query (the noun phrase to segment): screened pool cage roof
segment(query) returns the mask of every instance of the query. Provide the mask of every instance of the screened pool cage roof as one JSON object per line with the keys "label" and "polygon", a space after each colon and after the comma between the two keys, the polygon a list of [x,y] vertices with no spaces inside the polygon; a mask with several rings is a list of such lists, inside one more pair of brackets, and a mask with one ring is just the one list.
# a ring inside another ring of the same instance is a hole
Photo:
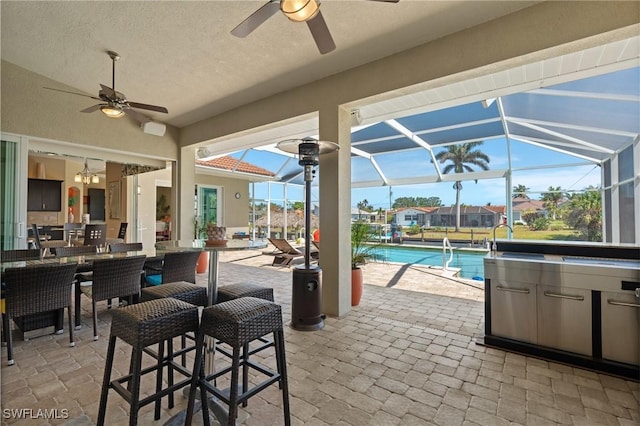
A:
{"label": "screened pool cage roof", "polygon": [[[400,100],[382,102],[377,105],[359,107],[365,123],[351,128],[352,188],[405,185],[464,180],[501,178],[511,171],[600,164],[638,139],[640,131],[640,69],[636,58],[631,67],[545,87],[541,82],[533,89],[436,109],[428,98],[438,94],[433,90],[410,95],[411,102],[424,101],[424,106],[411,107],[416,113],[378,120],[375,116],[384,117],[386,113],[378,113],[376,109]],[[278,141],[294,137],[317,137],[317,117],[289,125],[287,131],[269,130],[256,137],[263,145],[224,154],[209,155],[216,145],[200,148],[198,158],[213,158],[227,155],[238,161],[253,164],[273,172],[273,178],[253,177],[255,181],[270,180],[304,186],[302,168],[294,156],[280,151],[274,146]],[[435,155],[449,146],[470,142],[483,142],[478,148],[490,156],[489,170],[455,174],[442,174],[444,165],[435,160]],[[250,145],[251,136],[243,136],[235,146]]]}

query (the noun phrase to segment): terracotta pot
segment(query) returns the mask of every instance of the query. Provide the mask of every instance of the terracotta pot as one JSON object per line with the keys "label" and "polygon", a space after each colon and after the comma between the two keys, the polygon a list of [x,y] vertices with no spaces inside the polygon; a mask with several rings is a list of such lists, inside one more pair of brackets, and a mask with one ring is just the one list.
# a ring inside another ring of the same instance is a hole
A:
{"label": "terracotta pot", "polygon": [[357,268],[352,270],[351,285],[352,289],[351,296],[352,294],[351,303],[352,306],[358,306],[360,302],[362,296],[363,290],[363,277],[361,268]]}
{"label": "terracotta pot", "polygon": [[196,265],[196,273],[201,274],[206,273],[208,268],[209,258],[209,252],[207,251],[202,251],[200,254],[199,258]]}

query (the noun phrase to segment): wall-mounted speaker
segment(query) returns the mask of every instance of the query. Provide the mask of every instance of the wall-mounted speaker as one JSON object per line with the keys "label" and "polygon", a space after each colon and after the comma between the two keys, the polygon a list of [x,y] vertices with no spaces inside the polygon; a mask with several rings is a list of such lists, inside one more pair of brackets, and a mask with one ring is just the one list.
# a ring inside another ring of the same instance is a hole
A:
{"label": "wall-mounted speaker", "polygon": [[163,136],[166,130],[166,124],[150,121],[149,122],[141,123],[141,128],[144,133],[159,136]]}

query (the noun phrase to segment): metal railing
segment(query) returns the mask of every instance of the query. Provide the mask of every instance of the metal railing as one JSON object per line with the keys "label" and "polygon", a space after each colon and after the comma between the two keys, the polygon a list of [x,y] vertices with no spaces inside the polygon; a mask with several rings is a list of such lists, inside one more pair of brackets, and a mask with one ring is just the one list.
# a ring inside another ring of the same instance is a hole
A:
{"label": "metal railing", "polygon": [[[450,242],[448,238],[446,236],[443,240],[442,252],[443,262],[443,270],[448,270],[449,265],[452,261],[453,259],[453,250]],[[448,248],[450,255],[448,261],[446,258],[446,252]]]}

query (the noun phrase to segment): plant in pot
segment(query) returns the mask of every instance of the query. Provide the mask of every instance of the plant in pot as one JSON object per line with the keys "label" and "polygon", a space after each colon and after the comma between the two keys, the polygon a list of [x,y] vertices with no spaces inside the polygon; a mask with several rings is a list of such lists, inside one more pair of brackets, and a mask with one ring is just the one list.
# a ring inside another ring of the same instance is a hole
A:
{"label": "plant in pot", "polygon": [[351,252],[352,284],[352,306],[357,306],[360,302],[363,290],[363,279],[362,270],[360,266],[365,264],[370,260],[376,258],[375,249],[380,245],[379,242],[375,242],[375,234],[368,223],[362,222],[357,222],[351,225]]}
{"label": "plant in pot", "polygon": [[[202,240],[207,237],[206,230],[207,224],[203,223],[199,217],[194,217],[194,240]],[[203,250],[200,255],[200,256],[196,265],[196,273],[201,274],[207,272],[209,260],[209,251]]]}

